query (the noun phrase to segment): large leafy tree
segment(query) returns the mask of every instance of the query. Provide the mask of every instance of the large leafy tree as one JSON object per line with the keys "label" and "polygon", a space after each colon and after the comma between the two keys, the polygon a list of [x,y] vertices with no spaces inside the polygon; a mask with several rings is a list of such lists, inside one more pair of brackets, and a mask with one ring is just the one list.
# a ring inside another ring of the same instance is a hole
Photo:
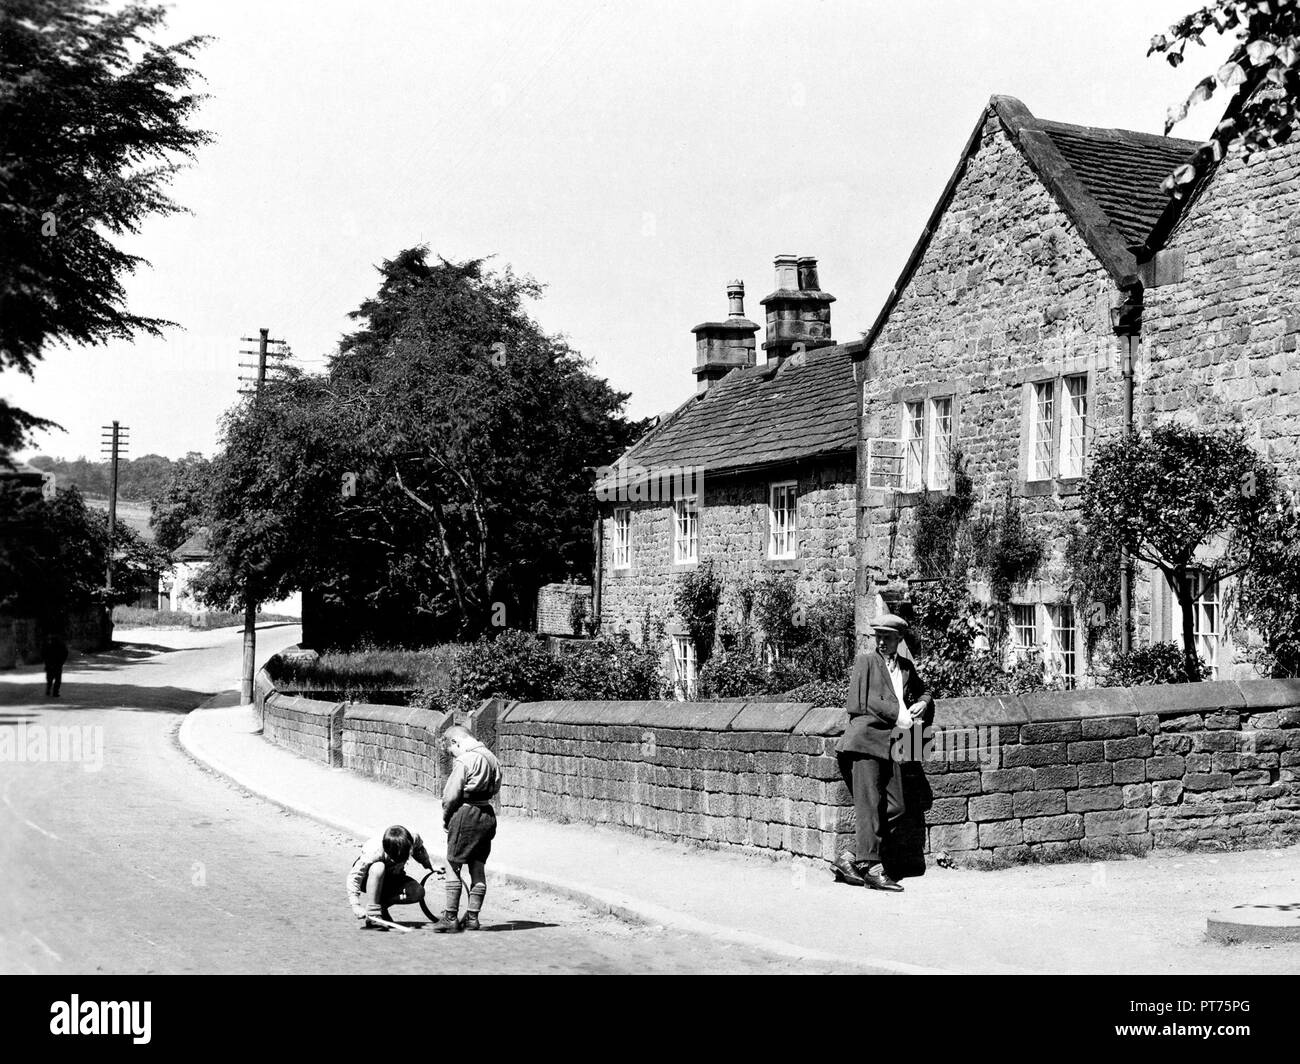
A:
{"label": "large leafy tree", "polygon": [[53,499],[43,499],[39,491],[21,487],[11,478],[0,479],[0,612],[56,621],[71,610],[98,603],[109,605],[130,602],[156,585],[157,574],[168,564],[165,553],[142,539],[131,527],[119,520],[115,532],[112,594],[105,593],[108,546],[107,523],[102,512],[88,509],[76,488],[58,491]]}
{"label": "large leafy tree", "polygon": [[1117,544],[1162,572],[1181,607],[1183,648],[1188,681],[1201,679],[1194,637],[1193,573],[1198,569],[1212,586],[1252,570],[1272,541],[1279,482],[1274,467],[1248,444],[1240,430],[1204,431],[1167,423],[1145,433],[1132,433],[1101,445],[1083,486],[1081,517],[1087,534],[1101,541]]}
{"label": "large leafy tree", "polygon": [[168,478],[160,490],[151,487],[151,505],[150,524],[159,547],[167,551],[174,551],[202,525],[208,493],[208,483],[211,472],[211,462],[195,451],[174,463],[168,463]]}
{"label": "large leafy tree", "polygon": [[[122,248],[116,238],[137,232],[144,218],[182,210],[164,191],[181,160],[210,138],[188,124],[201,98],[188,90],[195,73],[188,65],[203,37],[162,46],[149,38],[164,25],[164,8],[135,2],[111,6],[103,0],[5,0],[0,7],[0,369],[15,368],[30,376],[49,342],[96,344],[142,332],[157,334],[168,322],[134,313],[126,308],[122,279],[144,261]],[[0,459],[49,421],[0,401]]]}
{"label": "large leafy tree", "polygon": [[1169,111],[1165,133],[1186,117],[1192,107],[1211,99],[1221,87],[1229,94],[1222,121],[1192,162],[1181,167],[1165,181],[1166,190],[1179,197],[1194,185],[1205,164],[1219,159],[1234,146],[1243,146],[1248,156],[1288,141],[1295,132],[1300,94],[1300,5],[1293,0],[1216,0],[1178,21],[1168,32],[1153,37],[1148,54],[1162,54],[1172,66],[1183,63],[1189,43],[1204,46],[1206,33],[1231,34],[1237,42],[1225,64],[1199,81],[1185,102]]}
{"label": "large leafy tree", "polygon": [[[299,377],[267,385],[259,399],[234,412],[213,471],[212,540],[221,562],[211,570],[209,597],[233,605],[246,578],[264,599],[299,588],[374,618],[388,618],[409,639],[475,635],[494,621],[520,624],[538,585],[589,569],[592,562],[590,468],[609,463],[630,443],[635,429],[620,414],[626,396],[610,389],[562,339],[545,334],[527,313],[527,302],[540,296],[540,286],[530,279],[488,269],[483,261],[430,263],[426,249],[418,246],[382,263],[380,290],[352,315],[360,327],[343,339],[325,377]],[[343,475],[355,477],[355,494],[343,495]]]}

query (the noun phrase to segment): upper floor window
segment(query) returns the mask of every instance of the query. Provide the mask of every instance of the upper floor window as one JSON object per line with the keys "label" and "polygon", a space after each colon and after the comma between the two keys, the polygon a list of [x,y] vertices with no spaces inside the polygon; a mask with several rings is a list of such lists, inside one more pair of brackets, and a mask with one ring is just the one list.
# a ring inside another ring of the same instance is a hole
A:
{"label": "upper floor window", "polygon": [[920,402],[905,402],[903,410],[904,475],[903,491],[920,491],[923,481],[925,437],[924,430],[924,404]]}
{"label": "upper floor window", "polygon": [[679,563],[689,563],[698,561],[698,499],[695,495],[676,499],[674,505],[674,562]]}
{"label": "upper floor window", "polygon": [[630,508],[626,507],[614,509],[613,522],[613,568],[618,569],[626,569],[630,567],[631,561]]}
{"label": "upper floor window", "polygon": [[797,482],[792,481],[770,484],[768,557],[775,559],[794,559],[797,555]]}
{"label": "upper floor window", "polygon": [[1078,478],[1084,476],[1088,442],[1088,378],[1085,373],[1031,383],[1027,397],[1028,465],[1026,476],[1029,481],[1049,480],[1055,477]]}
{"label": "upper floor window", "polygon": [[951,467],[953,443],[953,419],[952,414],[953,400],[951,396],[930,399],[929,464],[928,487],[941,491],[948,487],[951,477]]}

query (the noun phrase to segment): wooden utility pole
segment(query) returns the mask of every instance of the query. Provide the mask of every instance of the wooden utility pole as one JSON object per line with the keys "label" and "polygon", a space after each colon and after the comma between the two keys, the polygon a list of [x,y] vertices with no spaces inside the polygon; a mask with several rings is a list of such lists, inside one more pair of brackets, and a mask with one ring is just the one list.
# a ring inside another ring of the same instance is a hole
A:
{"label": "wooden utility pole", "polygon": [[115,420],[111,424],[103,426],[102,452],[111,459],[111,481],[108,516],[107,539],[106,578],[105,587],[107,592],[111,592],[113,584],[113,569],[117,500],[119,477],[119,461],[121,453],[127,446],[129,429]]}
{"label": "wooden utility pole", "polygon": [[[240,692],[241,704],[248,705],[254,701],[253,683],[256,666],[256,644],[255,625],[258,603],[254,601],[251,590],[251,581],[246,581],[245,592],[243,651]],[[269,344],[283,345],[284,341],[269,339],[269,328],[260,328],[258,340],[246,337],[240,339],[245,342],[258,342],[258,351],[241,351],[241,354],[257,355],[257,364],[241,363],[241,367],[254,369],[256,373],[251,391],[254,403],[259,399],[267,377],[267,357],[287,357],[288,351],[269,352]],[[243,389],[244,394],[248,394],[249,389]]]}

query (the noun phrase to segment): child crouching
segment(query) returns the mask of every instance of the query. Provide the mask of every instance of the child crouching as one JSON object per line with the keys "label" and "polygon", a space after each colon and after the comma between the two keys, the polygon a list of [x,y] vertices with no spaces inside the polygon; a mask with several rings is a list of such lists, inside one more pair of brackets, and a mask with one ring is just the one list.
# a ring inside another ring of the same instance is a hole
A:
{"label": "child crouching", "polygon": [[413,904],[425,897],[422,884],[405,873],[405,863],[410,857],[433,872],[433,867],[422,840],[403,826],[393,825],[384,834],[366,842],[348,874],[347,885],[350,904],[363,929],[374,926],[387,931],[382,924],[372,924],[370,918],[390,920],[388,907],[395,904]]}
{"label": "child crouching", "polygon": [[[496,831],[496,817],[490,801],[501,787],[501,769],[497,758],[462,726],[453,726],[444,733],[444,747],[454,759],[454,766],[443,793],[443,818],[447,833],[447,862],[452,874],[446,878],[446,908],[441,918],[432,925],[434,932],[447,933],[480,929],[479,916],[487,891],[485,867]],[[463,883],[459,874],[462,866],[468,866],[471,883],[464,922],[457,921]]]}

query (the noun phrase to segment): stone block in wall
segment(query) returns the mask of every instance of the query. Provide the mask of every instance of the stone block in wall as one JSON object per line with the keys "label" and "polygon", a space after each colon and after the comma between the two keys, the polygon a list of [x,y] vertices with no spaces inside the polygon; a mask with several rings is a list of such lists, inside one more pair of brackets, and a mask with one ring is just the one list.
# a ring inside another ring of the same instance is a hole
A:
{"label": "stone block in wall", "polygon": [[1038,767],[1062,764],[1067,760],[1067,744],[1063,742],[1055,742],[1021,746],[1012,746],[1001,751],[1002,763],[1005,767]]}
{"label": "stone block in wall", "polygon": [[1074,813],[1101,810],[1115,810],[1123,807],[1123,789],[1118,786],[1108,786],[1080,789],[1067,794],[1067,810]]}
{"label": "stone block in wall", "polygon": [[1230,787],[1232,783],[1231,776],[1226,773],[1202,772],[1188,772],[1184,778],[1184,786],[1187,791],[1214,791]]}
{"label": "stone block in wall", "polygon": [[1230,681],[1209,681],[1196,683],[1144,686],[1139,689],[1142,707],[1145,712],[1155,713],[1161,716],[1210,713],[1223,710],[1237,710],[1245,707],[1245,699],[1237,683]]}
{"label": "stone block in wall", "polygon": [[1089,836],[1098,836],[1146,833],[1148,825],[1148,811],[1134,809],[1132,810],[1113,810],[1090,812],[1084,814],[1085,833]]}
{"label": "stone block in wall", "polygon": [[1095,787],[1111,784],[1114,780],[1112,762],[1090,762],[1078,765],[1078,785],[1084,787]]}
{"label": "stone block in wall", "polygon": [[1132,736],[1137,735],[1136,720],[1127,718],[1097,718],[1082,721],[1082,736],[1088,740],[1105,740]]}
{"label": "stone block in wall", "polygon": [[1083,838],[1085,832],[1082,814],[1067,814],[1023,819],[1022,826],[1024,837],[1027,842],[1048,842],[1073,840]]}
{"label": "stone block in wall", "polygon": [[1019,846],[1023,841],[1023,830],[1020,822],[1016,820],[979,823],[978,828],[978,840],[981,848],[990,848],[1008,846]]}
{"label": "stone block in wall", "polygon": [[1033,788],[1039,790],[1060,789],[1077,787],[1079,782],[1077,766],[1071,765],[1054,764],[1032,769]]}
{"label": "stone block in wall", "polygon": [[1098,762],[1104,760],[1104,747],[1101,739],[1072,742],[1068,746],[1068,760],[1072,763]]}
{"label": "stone block in wall", "polygon": [[1184,785],[1181,780],[1170,779],[1152,783],[1151,795],[1153,803],[1164,805],[1174,805],[1181,799],[1184,789]]}
{"label": "stone block in wall", "polygon": [[1104,745],[1105,758],[1109,761],[1118,761],[1136,758],[1146,758],[1153,755],[1153,738],[1149,736],[1134,736],[1127,738],[1105,740]]}
{"label": "stone block in wall", "polygon": [[978,823],[984,821],[999,820],[1009,818],[1014,815],[1012,798],[1010,794],[997,793],[995,794],[983,794],[971,797],[968,801],[968,814],[970,821]]}
{"label": "stone block in wall", "polygon": [[939,824],[931,826],[928,830],[929,848],[931,852],[944,851],[963,851],[977,849],[979,845],[978,832],[978,825],[973,823],[947,825]]}
{"label": "stone block in wall", "polygon": [[801,721],[814,707],[808,703],[746,703],[739,707],[739,712],[734,715],[728,725],[729,730],[787,733],[793,732]]}
{"label": "stone block in wall", "polygon": [[1011,792],[1029,789],[1033,786],[1033,770],[1025,767],[984,770],[981,774],[981,788],[986,793],[1006,791]]}
{"label": "stone block in wall", "polygon": [[1013,794],[1013,815],[1018,818],[1033,818],[1050,816],[1066,813],[1066,792],[1062,790],[1047,790],[1043,791],[1024,791]]}
{"label": "stone block in wall", "polygon": [[[1185,734],[1160,734],[1153,739],[1153,746],[1154,754],[1158,757],[1173,755],[1182,755],[1192,751],[1192,736]],[[1180,773],[1182,765],[1180,761],[1179,768]]]}
{"label": "stone block in wall", "polygon": [[977,795],[982,792],[981,772],[973,772],[946,773],[931,779],[930,784],[935,797],[951,797]]}
{"label": "stone block in wall", "polygon": [[1026,744],[1053,742],[1067,742],[1081,739],[1082,722],[1077,720],[1028,724],[1019,729],[1019,742]]}
{"label": "stone block in wall", "polygon": [[794,728],[794,734],[814,736],[837,736],[843,733],[847,723],[847,715],[843,709],[822,707],[809,709]]}
{"label": "stone block in wall", "polygon": [[927,822],[931,824],[954,824],[967,822],[967,805],[968,799],[964,797],[936,798],[925,815]]}
{"label": "stone block in wall", "polygon": [[1300,678],[1281,679],[1241,680],[1236,683],[1243,697],[1243,705],[1251,710],[1300,707]]}
{"label": "stone block in wall", "polygon": [[1133,758],[1113,762],[1113,779],[1116,784],[1128,784],[1145,782],[1147,778],[1146,773],[1146,761],[1141,758]]}
{"label": "stone block in wall", "polygon": [[[1129,724],[1135,728],[1136,704],[1129,688],[1093,688],[1076,690],[1031,692],[1020,695],[1020,700],[1031,722],[1062,721],[1082,721],[1086,724],[1089,719],[1112,717],[1129,718]],[[1082,737],[1090,737],[1085,726]]]}

